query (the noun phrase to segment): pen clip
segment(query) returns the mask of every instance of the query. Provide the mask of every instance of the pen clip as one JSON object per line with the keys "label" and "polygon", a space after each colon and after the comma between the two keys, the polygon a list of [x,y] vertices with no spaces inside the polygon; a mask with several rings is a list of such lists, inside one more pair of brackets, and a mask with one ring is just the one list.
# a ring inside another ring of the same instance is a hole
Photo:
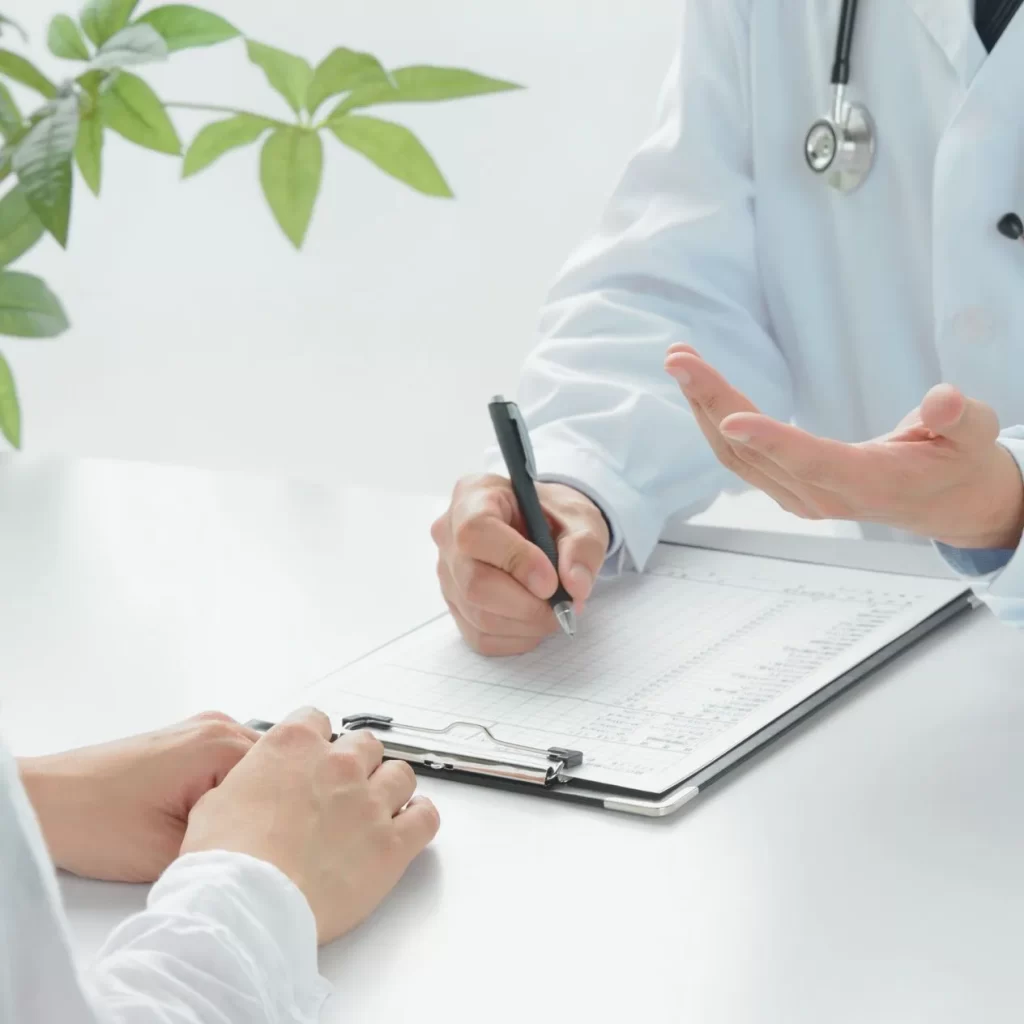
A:
{"label": "pen clip", "polygon": [[515,402],[509,401],[506,403],[510,418],[517,432],[524,454],[527,471],[532,479],[536,480],[538,475],[530,435],[521,411]]}

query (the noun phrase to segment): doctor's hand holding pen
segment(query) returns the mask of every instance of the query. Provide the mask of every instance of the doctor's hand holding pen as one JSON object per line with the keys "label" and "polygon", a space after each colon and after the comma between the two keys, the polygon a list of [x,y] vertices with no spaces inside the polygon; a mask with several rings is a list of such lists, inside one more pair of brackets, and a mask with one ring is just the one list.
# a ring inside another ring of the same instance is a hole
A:
{"label": "doctor's hand holding pen", "polygon": [[703,432],[720,461],[748,483],[767,493],[783,508],[806,519],[837,519],[877,523],[911,532],[962,549],[1016,549],[1024,526],[1024,484],[1015,457],[997,441],[1000,425],[992,407],[966,397],[948,383],[935,386],[889,435],[853,445],[820,438],[765,416],[688,345],[674,345],[669,351],[665,367],[679,384]]}
{"label": "doctor's hand holding pen", "polygon": [[479,653],[494,656],[510,656],[534,650],[544,638],[560,629],[550,602],[561,584],[580,612],[589,597],[609,547],[610,534],[603,514],[589,498],[565,485],[539,483],[536,488],[541,507],[549,523],[558,554],[558,571],[540,548],[526,538],[527,531],[511,482],[503,477],[488,475],[465,478],[456,486],[449,509],[435,523],[431,532],[439,550],[438,573],[444,597],[466,642]]}

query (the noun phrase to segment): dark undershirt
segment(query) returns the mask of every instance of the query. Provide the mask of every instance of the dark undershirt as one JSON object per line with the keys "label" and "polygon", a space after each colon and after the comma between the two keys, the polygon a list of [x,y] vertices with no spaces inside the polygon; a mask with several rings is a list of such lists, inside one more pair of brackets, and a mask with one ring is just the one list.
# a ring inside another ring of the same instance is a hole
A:
{"label": "dark undershirt", "polygon": [[976,0],[975,22],[980,36],[987,51],[991,52],[1021,5],[1022,0]]}

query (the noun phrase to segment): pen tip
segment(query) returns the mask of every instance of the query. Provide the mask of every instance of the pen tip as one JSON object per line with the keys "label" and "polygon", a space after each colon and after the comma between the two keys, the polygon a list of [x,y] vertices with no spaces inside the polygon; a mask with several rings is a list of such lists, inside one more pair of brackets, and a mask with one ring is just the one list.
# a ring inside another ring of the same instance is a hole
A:
{"label": "pen tip", "polygon": [[575,613],[571,605],[565,604],[561,604],[555,610],[556,617],[564,633],[571,638],[574,638],[576,633],[576,618]]}

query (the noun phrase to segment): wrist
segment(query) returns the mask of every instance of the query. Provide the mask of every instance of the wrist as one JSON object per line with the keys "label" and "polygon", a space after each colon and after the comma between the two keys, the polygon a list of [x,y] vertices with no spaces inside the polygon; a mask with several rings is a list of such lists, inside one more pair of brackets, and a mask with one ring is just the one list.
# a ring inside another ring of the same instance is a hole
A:
{"label": "wrist", "polygon": [[1024,534],[1024,482],[1017,460],[1009,450],[998,444],[993,471],[981,485],[975,501],[967,503],[967,507],[973,510],[972,520],[962,532],[954,536],[936,538],[942,543],[965,550],[1016,550]]}
{"label": "wrist", "polygon": [[57,867],[67,869],[72,860],[72,843],[77,830],[76,822],[81,811],[81,804],[77,796],[80,779],[62,763],[60,755],[18,759],[18,767],[21,780],[38,819],[51,858]]}

